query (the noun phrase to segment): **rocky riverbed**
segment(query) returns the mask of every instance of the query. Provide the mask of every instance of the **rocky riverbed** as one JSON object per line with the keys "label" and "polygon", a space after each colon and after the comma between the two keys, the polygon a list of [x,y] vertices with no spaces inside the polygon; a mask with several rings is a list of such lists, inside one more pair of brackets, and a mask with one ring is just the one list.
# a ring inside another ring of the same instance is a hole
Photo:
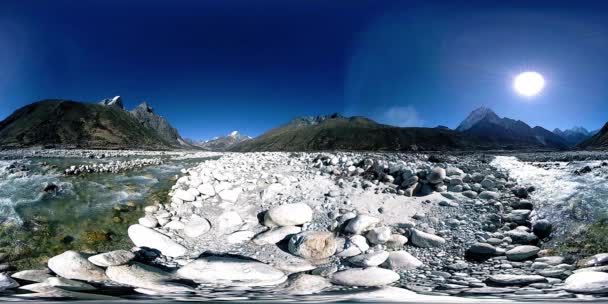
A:
{"label": "rocky riverbed", "polygon": [[182,171],[165,201],[145,206],[144,215],[128,227],[128,236],[135,246],[130,250],[102,252],[67,251],[48,260],[47,268],[8,273],[0,277],[0,288],[15,298],[60,297],[96,299],[136,298],[141,295],[189,299],[200,298],[302,297],[306,299],[390,299],[404,301],[462,301],[462,297],[476,299],[591,300],[608,294],[608,254],[591,255],[575,259],[549,246],[558,223],[534,215],[539,212],[535,193],[542,193],[541,185],[529,183],[497,164],[494,156],[476,154],[454,156],[411,154],[347,153],[226,153],[216,160],[209,160]]}

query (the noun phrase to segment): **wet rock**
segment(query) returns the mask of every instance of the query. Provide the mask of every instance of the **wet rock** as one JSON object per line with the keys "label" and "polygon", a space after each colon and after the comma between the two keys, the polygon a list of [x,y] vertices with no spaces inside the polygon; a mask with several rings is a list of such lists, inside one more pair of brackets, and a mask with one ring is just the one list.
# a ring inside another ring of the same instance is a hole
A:
{"label": "wet rock", "polygon": [[423,265],[421,261],[409,253],[405,251],[394,251],[389,253],[388,257],[382,266],[389,269],[397,271],[404,270],[409,270],[417,268]]}
{"label": "wet rock", "polygon": [[574,274],[570,276],[565,280],[565,284],[564,289],[570,292],[581,293],[597,294],[601,294],[608,293],[608,273],[602,272],[580,272]]}
{"label": "wet rock", "polygon": [[291,204],[286,204],[271,208],[265,215],[270,221],[274,223],[278,226],[295,226],[304,224],[311,221],[313,213],[311,208],[307,205],[303,203],[295,203]]}
{"label": "wet rock", "polygon": [[198,259],[184,266],[177,271],[177,275],[184,279],[192,280],[198,283],[231,286],[270,286],[279,284],[283,282],[287,279],[286,275],[282,272],[270,266],[256,261],[230,257],[210,256]]}
{"label": "wet rock", "polygon": [[445,244],[445,239],[433,234],[423,232],[413,228],[410,238],[412,244],[418,247],[424,248],[428,248],[439,247]]}
{"label": "wet rock", "polygon": [[336,251],[337,247],[336,240],[332,233],[319,231],[306,231],[292,236],[289,241],[288,248],[292,254],[308,259],[317,260],[326,258],[332,256]]}
{"label": "wet rock", "polygon": [[359,268],[349,269],[334,273],[331,277],[331,282],[338,285],[371,287],[374,286],[381,286],[389,284],[399,280],[400,276],[395,271],[374,267],[369,267],[363,269]]}
{"label": "wet rock", "polygon": [[534,257],[540,250],[540,248],[535,246],[528,245],[524,245],[522,246],[518,246],[506,252],[506,255],[509,260],[516,261],[521,261]]}
{"label": "wet rock", "polygon": [[177,243],[167,236],[149,228],[136,224],[128,227],[128,234],[132,242],[139,247],[145,247],[158,250],[164,255],[172,257],[178,257],[184,255],[187,251],[185,247]]}
{"label": "wet rock", "polygon": [[99,254],[89,257],[88,260],[94,264],[101,267],[116,266],[122,265],[127,263],[134,259],[135,255],[132,252],[124,250],[118,250]]}
{"label": "wet rock", "polygon": [[50,258],[48,262],[48,266],[52,271],[61,276],[68,279],[73,279],[85,281],[98,282],[106,281],[109,278],[107,278],[103,269],[93,264],[80,253],[73,251],[67,251],[59,255]]}
{"label": "wet rock", "polygon": [[533,233],[541,239],[547,238],[551,233],[552,231],[552,225],[549,221],[545,220],[539,220],[534,223],[533,228]]}

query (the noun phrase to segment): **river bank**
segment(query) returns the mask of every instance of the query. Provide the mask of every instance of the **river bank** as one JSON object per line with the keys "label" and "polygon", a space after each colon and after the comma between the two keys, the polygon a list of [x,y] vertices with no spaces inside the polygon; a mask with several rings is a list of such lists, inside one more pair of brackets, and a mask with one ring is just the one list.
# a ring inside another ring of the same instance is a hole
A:
{"label": "river bank", "polygon": [[[425,294],[441,301],[446,296],[503,299],[592,299],[587,295],[605,293],[606,276],[595,268],[576,270],[581,266],[600,266],[608,261],[600,256],[594,260],[575,261],[569,256],[558,256],[552,241],[562,236],[559,223],[551,221],[542,198],[548,196],[546,180],[531,181],[544,171],[518,176],[518,170],[546,169],[512,159],[480,154],[436,157],[419,154],[329,153],[258,153],[236,154],[225,153],[218,159],[206,161],[183,170],[170,189],[169,197],[156,202],[148,202],[139,219],[130,221],[128,236],[137,247],[95,256],[96,252],[65,252],[47,264],[51,271],[64,278],[86,281],[96,287],[92,294],[98,294],[117,284],[130,288],[134,293],[194,297],[206,295],[203,286],[263,288],[262,294],[321,296],[339,292],[341,299],[357,295],[351,288],[392,286],[412,300],[423,300]],[[32,293],[18,292],[32,296],[55,293],[60,289],[45,280]],[[233,294],[245,298],[258,292],[244,291]],[[562,177],[555,176],[555,180],[569,182]],[[591,271],[594,276],[576,274]]]}

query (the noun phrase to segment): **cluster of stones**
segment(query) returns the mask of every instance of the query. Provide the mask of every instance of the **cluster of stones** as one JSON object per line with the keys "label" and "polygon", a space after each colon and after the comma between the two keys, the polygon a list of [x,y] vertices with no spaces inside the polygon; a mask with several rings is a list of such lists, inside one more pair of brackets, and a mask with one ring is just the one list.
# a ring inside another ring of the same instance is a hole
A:
{"label": "cluster of stones", "polygon": [[[48,267],[58,278],[41,269],[48,276],[20,288],[41,294],[86,297],[80,288],[126,285],[143,294],[196,293],[196,284],[228,286],[275,286],[277,291],[292,294],[310,294],[332,289],[335,285],[368,287],[392,284],[422,293],[437,295],[534,295],[570,297],[576,293],[593,294],[608,294],[608,254],[597,255],[583,262],[578,270],[562,257],[549,255],[547,250],[541,250],[542,240],[551,236],[551,224],[541,220],[531,223],[529,219],[533,208],[529,195],[535,189],[519,187],[504,174],[487,165],[487,160],[474,157],[430,161],[426,156],[390,154],[359,154],[317,155],[301,153],[252,153],[248,154],[228,154],[184,171],[172,189],[170,202],[146,207],[144,216],[127,230],[136,247],[131,251],[116,251],[90,256],[70,251],[49,259]],[[382,199],[395,198],[420,210],[411,218],[405,217],[396,222],[382,206],[372,215],[349,200],[362,192]],[[7,276],[0,278],[0,286],[16,287],[17,282]],[[429,199],[418,205],[416,195]],[[13,278],[24,280],[24,274],[13,274]]]}
{"label": "cluster of stones", "polygon": [[161,165],[163,164],[163,160],[159,158],[154,158],[150,159],[139,159],[123,161],[118,160],[105,163],[101,163],[77,165],[73,165],[63,171],[65,175],[76,175],[88,173],[116,173],[131,170],[148,166]]}

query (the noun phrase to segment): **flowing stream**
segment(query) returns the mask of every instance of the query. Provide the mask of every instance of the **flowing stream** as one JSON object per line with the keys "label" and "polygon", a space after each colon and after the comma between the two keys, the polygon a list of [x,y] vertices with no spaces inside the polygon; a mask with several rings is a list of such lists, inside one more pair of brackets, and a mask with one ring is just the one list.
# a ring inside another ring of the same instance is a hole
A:
{"label": "flowing stream", "polygon": [[[532,221],[540,219],[547,219],[554,224],[554,234],[553,239],[558,240],[578,234],[585,234],[584,228],[597,219],[608,214],[608,167],[602,165],[602,161],[547,162],[523,162],[512,156],[497,156],[491,164],[496,167],[508,171],[511,177],[515,178],[520,185],[533,185],[536,189],[531,195],[536,207],[531,215]],[[578,175],[573,172],[586,166],[594,169],[590,172]]]}
{"label": "flowing stream", "polygon": [[[10,264],[19,268],[36,267],[46,258],[70,249],[85,251],[101,251],[105,249],[130,248],[126,233],[128,225],[136,222],[143,213],[142,209],[145,205],[166,200],[166,193],[174,183],[174,178],[181,170],[201,161],[202,159],[189,159],[176,161],[166,160],[163,165],[146,167],[120,173],[99,173],[76,176],[63,176],[62,171],[72,165],[105,161],[106,160],[43,158],[32,158],[27,160],[13,161],[0,161],[0,251],[11,253],[14,259]],[[10,172],[15,165],[26,167],[27,171]],[[57,188],[47,192],[43,190],[49,185],[56,185]]]}

